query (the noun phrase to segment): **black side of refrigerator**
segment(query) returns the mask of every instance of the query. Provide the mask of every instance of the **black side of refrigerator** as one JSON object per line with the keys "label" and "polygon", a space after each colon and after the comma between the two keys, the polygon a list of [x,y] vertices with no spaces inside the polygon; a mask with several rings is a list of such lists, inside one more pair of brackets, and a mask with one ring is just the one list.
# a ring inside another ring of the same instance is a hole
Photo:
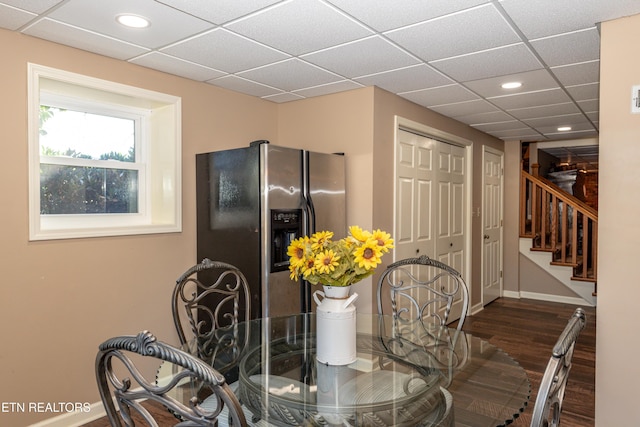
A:
{"label": "black side of refrigerator", "polygon": [[[260,206],[259,147],[248,147],[196,155],[197,238],[197,252],[198,262],[205,258],[231,264],[239,268],[247,279],[250,288],[251,304],[251,318],[261,317],[261,285],[260,268],[261,258],[260,249],[261,245]],[[214,306],[216,302],[211,300],[210,305]],[[201,277],[206,281],[206,274]]]}

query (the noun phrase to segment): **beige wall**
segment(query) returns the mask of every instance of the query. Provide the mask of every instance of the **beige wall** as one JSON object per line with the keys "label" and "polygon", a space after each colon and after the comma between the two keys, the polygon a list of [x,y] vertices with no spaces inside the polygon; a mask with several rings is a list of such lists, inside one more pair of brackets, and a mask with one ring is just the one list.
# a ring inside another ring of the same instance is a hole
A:
{"label": "beige wall", "polygon": [[[0,204],[0,268],[2,279],[2,297],[0,301],[0,379],[0,402],[97,402],[99,398],[95,382],[93,362],[99,343],[109,336],[134,333],[147,328],[166,341],[178,343],[170,313],[170,298],[175,278],[194,263],[196,257],[195,222],[195,153],[245,144],[254,139],[275,139],[277,134],[277,109],[275,104],[114,60],[0,29],[0,51],[3,57],[0,91],[4,102],[0,103],[3,161],[0,171],[0,192],[4,201]],[[28,242],[27,185],[27,61],[183,97],[183,233],[33,242]],[[0,426],[26,425],[57,414],[12,414],[0,412]]]}
{"label": "beige wall", "polygon": [[638,303],[640,299],[640,288],[638,278],[638,243],[640,239],[640,222],[637,217],[640,211],[638,160],[640,152],[640,114],[630,114],[632,85],[640,85],[640,57],[634,54],[636,48],[640,43],[640,14],[632,17],[603,23],[601,29],[599,201],[599,250],[596,379],[596,425],[604,427],[617,425],[634,426],[640,425],[640,413],[637,409],[638,386],[640,382]]}

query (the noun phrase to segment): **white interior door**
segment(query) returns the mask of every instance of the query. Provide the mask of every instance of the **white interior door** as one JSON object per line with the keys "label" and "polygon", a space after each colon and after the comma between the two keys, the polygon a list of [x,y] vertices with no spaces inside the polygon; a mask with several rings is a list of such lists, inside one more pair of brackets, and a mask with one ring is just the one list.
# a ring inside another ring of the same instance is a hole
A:
{"label": "white interior door", "polygon": [[398,134],[398,143],[396,149],[396,200],[395,249],[394,254],[396,260],[414,257],[424,254],[432,256],[434,247],[432,209],[434,170],[433,163],[436,141],[431,140],[406,131],[400,130]]}
{"label": "white interior door", "polygon": [[483,153],[483,198],[482,217],[483,229],[482,262],[482,302],[484,306],[502,295],[502,251],[503,219],[502,215],[503,197],[503,153],[494,151],[485,146]]}
{"label": "white interior door", "polygon": [[[466,201],[466,149],[399,129],[396,150],[396,205],[395,244],[394,259],[397,260],[425,255],[443,262],[464,273],[466,269],[466,221],[468,207]],[[461,304],[457,303],[453,308],[449,320],[455,320],[460,316]]]}

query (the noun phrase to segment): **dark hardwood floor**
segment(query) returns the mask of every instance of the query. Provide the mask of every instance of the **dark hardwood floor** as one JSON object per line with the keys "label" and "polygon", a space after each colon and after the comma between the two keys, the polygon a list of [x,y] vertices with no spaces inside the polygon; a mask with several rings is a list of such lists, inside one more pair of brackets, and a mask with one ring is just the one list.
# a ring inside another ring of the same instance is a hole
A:
{"label": "dark hardwood floor", "polygon": [[[530,425],[531,415],[541,379],[552,351],[553,346],[577,306],[572,305],[523,299],[501,298],[486,306],[484,310],[473,316],[468,316],[463,327],[464,331],[487,340],[506,351],[524,367],[530,378],[532,389],[531,399],[528,407],[511,426],[516,427],[526,427]],[[587,317],[587,325],[579,337],[574,352],[573,365],[567,385],[561,421],[562,427],[587,427],[594,426],[595,407],[595,317],[596,310],[592,307],[584,307]],[[87,424],[82,427],[108,427],[109,424],[105,417]],[[159,425],[172,425],[174,419],[163,409],[159,409],[163,418]]]}
{"label": "dark hardwood floor", "polygon": [[[529,405],[521,415],[511,426],[516,427],[525,427],[530,425],[532,411],[541,379],[551,354],[553,346],[577,306],[565,304],[523,299],[500,298],[485,307],[483,311],[473,316],[468,316],[463,327],[464,331],[487,340],[506,351],[524,367],[531,381],[532,393]],[[583,306],[587,317],[587,323],[576,344],[572,361],[573,365],[568,380],[561,418],[561,427],[587,427],[594,426],[595,408],[595,374],[596,308]]]}

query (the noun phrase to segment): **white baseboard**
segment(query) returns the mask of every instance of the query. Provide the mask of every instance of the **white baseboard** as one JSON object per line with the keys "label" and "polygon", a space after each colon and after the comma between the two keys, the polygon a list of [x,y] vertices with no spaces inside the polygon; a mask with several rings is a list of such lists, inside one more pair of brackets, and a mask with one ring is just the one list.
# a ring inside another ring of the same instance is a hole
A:
{"label": "white baseboard", "polygon": [[521,294],[520,291],[511,291],[503,290],[503,297],[519,299],[521,298]]}
{"label": "white baseboard", "polygon": [[105,416],[106,414],[102,401],[90,404],[90,410],[83,412],[71,412],[62,414],[42,421],[35,424],[32,424],[28,427],[78,427]]}
{"label": "white baseboard", "polygon": [[580,306],[588,305],[584,299],[579,297],[571,297],[554,295],[528,292],[520,292],[520,298],[524,298],[545,301],[562,303]]}

